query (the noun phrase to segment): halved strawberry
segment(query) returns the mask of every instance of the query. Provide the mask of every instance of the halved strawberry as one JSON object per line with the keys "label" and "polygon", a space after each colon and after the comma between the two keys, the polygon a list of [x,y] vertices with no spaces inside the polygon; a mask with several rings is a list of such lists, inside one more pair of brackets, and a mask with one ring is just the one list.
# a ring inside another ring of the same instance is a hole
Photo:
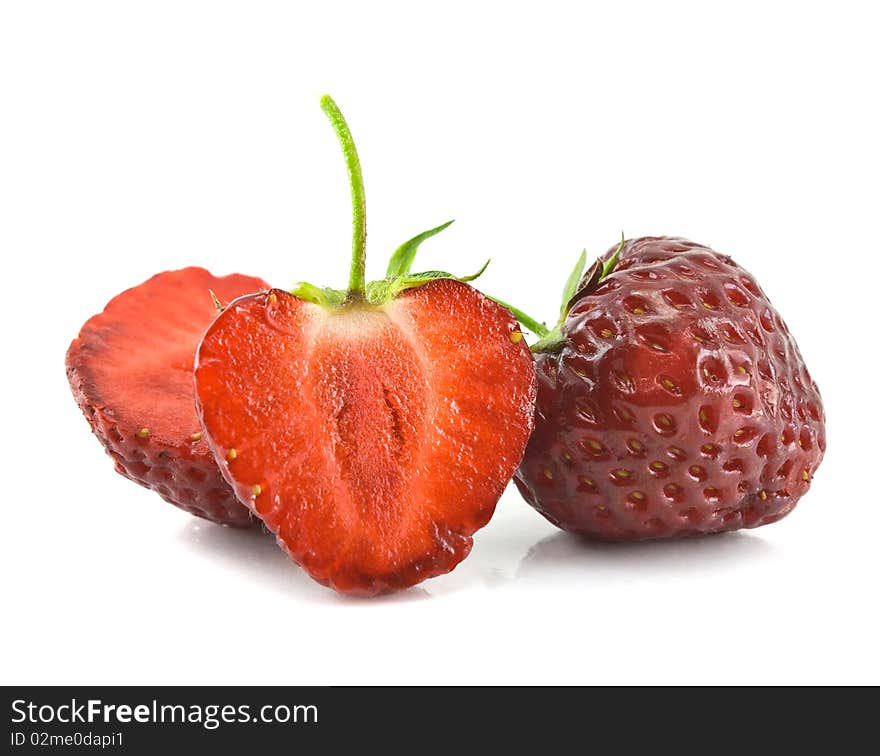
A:
{"label": "halved strawberry", "polygon": [[333,311],[278,290],[244,297],[232,303],[209,329],[198,351],[196,381],[201,417],[217,459],[225,461],[225,473],[239,495],[267,525],[295,561],[304,566],[315,579],[340,591],[369,594],[401,588],[450,570],[470,552],[473,532],[486,524],[521,457],[531,428],[535,384],[531,359],[511,314],[464,283],[439,279],[377,307],[354,303]]}
{"label": "halved strawberry", "polygon": [[195,409],[192,372],[196,345],[207,327],[218,314],[210,293],[225,301],[269,287],[261,279],[240,275],[216,277],[200,267],[161,273],[112,299],[102,312],[88,320],[70,346],[66,356],[67,375],[74,395],[93,431],[114,460],[117,472],[155,491],[167,501],[195,515],[223,524],[246,526],[253,521],[248,510],[239,503],[223,479],[203,438]]}
{"label": "halved strawberry", "polygon": [[409,273],[418,243],[446,226],[416,236],[395,253],[385,279],[365,285],[363,190],[357,156],[341,114],[328,97],[321,102],[335,126],[347,158],[352,185],[355,237],[351,280],[347,292],[300,284],[292,294],[275,289],[233,301],[207,331],[197,353],[195,377],[199,412],[211,448],[238,496],[263,520],[285,550],[317,580],[340,591],[368,595],[400,589],[450,570],[470,552],[473,532],[486,524],[521,458],[532,427],[535,381],[532,359],[512,314],[460,280],[441,272]]}

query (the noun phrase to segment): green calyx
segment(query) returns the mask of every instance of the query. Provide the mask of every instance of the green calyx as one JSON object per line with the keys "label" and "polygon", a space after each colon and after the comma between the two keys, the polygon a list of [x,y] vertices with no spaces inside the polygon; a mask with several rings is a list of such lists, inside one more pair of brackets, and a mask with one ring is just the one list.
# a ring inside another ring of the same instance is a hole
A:
{"label": "green calyx", "polygon": [[214,306],[218,313],[222,313],[226,309],[217,296],[213,290],[208,289],[209,294],[212,300]]}
{"label": "green calyx", "polygon": [[538,341],[530,347],[532,353],[557,351],[563,344],[565,340],[562,330],[563,324],[574,304],[580,299],[595,290],[599,283],[614,271],[624,244],[624,237],[622,233],[620,242],[613,255],[604,263],[598,258],[585,273],[586,251],[582,251],[564,286],[558,321],[552,329],[516,308],[494,297],[490,298],[510,310],[521,325],[538,337]]}
{"label": "green calyx", "polygon": [[473,281],[481,275],[488,265],[489,260],[473,275],[459,277],[444,271],[434,270],[417,273],[411,272],[417,251],[422,242],[446,229],[453,220],[417,235],[402,244],[392,255],[388,265],[385,278],[367,283],[365,271],[366,251],[366,210],[363,177],[359,157],[349,128],[339,108],[329,95],[324,95],[319,101],[336,134],[345,159],[349,179],[352,207],[352,256],[348,287],[345,291],[300,282],[290,292],[299,298],[327,308],[335,308],[351,305],[380,306],[405,291],[438,279],[450,279],[463,282]]}

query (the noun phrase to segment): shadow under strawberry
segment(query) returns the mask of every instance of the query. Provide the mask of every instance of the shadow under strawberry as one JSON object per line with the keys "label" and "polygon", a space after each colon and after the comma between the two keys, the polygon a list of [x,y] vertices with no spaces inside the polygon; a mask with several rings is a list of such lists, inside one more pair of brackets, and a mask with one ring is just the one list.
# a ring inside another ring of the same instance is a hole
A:
{"label": "shadow under strawberry", "polygon": [[597,540],[583,535],[563,531],[544,538],[532,547],[520,562],[516,572],[516,579],[554,580],[558,584],[563,584],[566,576],[576,580],[593,580],[600,583],[612,582],[630,584],[635,580],[657,581],[659,574],[665,579],[703,578],[714,573],[726,573],[744,563],[772,559],[777,550],[772,544],[756,535],[740,531],[721,533],[698,539],[669,539],[644,542],[613,543]]}

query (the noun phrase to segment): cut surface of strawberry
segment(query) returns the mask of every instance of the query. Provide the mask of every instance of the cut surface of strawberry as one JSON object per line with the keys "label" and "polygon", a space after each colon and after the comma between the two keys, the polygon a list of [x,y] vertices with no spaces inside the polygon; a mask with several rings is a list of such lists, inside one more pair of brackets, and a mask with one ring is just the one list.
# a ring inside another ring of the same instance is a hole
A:
{"label": "cut surface of strawberry", "polygon": [[317,580],[343,592],[370,594],[399,589],[450,570],[470,552],[473,533],[487,523],[520,458],[531,428],[534,387],[532,363],[512,315],[462,282],[442,279],[411,290],[378,308],[354,307],[333,312],[278,290],[245,297],[232,303],[207,332],[199,350],[196,377],[201,416],[210,443],[240,498],[249,504],[291,556]]}
{"label": "cut surface of strawberry", "polygon": [[113,459],[118,473],[158,493],[162,498],[192,514],[223,524],[246,526],[253,522],[249,511],[235,497],[221,475],[202,434],[194,403],[193,368],[196,347],[206,328],[218,314],[210,292],[223,302],[269,287],[262,279],[239,275],[216,277],[203,268],[192,267],[159,274],[111,299],[103,311],[87,321],[65,355],[67,374],[73,394],[96,436]]}

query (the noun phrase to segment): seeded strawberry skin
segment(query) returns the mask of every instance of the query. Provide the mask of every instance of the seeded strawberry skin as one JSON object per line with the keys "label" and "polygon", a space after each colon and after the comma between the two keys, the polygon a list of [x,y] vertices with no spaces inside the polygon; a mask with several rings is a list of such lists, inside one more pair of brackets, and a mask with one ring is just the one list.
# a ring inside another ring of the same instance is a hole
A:
{"label": "seeded strawberry skin", "polygon": [[614,272],[574,304],[562,328],[564,341],[560,350],[535,354],[538,387],[535,428],[514,482],[526,500],[550,521],[564,529],[605,540],[640,540],[721,532],[770,524],[789,514],[807,490],[826,449],[825,418],[821,396],[786,325],[752,276],[729,257],[685,239],[652,237],[626,241]]}
{"label": "seeded strawberry skin", "polygon": [[192,376],[195,349],[203,332],[218,313],[209,292],[225,302],[249,292],[269,288],[261,279],[240,275],[217,277],[202,268],[193,267],[161,273],[113,298],[102,312],[88,319],[66,353],[66,370],[71,390],[89,424],[121,475],[159,494],[162,499],[191,514],[221,524],[242,527],[254,526],[254,518],[225,482],[204,439],[196,412]]}

